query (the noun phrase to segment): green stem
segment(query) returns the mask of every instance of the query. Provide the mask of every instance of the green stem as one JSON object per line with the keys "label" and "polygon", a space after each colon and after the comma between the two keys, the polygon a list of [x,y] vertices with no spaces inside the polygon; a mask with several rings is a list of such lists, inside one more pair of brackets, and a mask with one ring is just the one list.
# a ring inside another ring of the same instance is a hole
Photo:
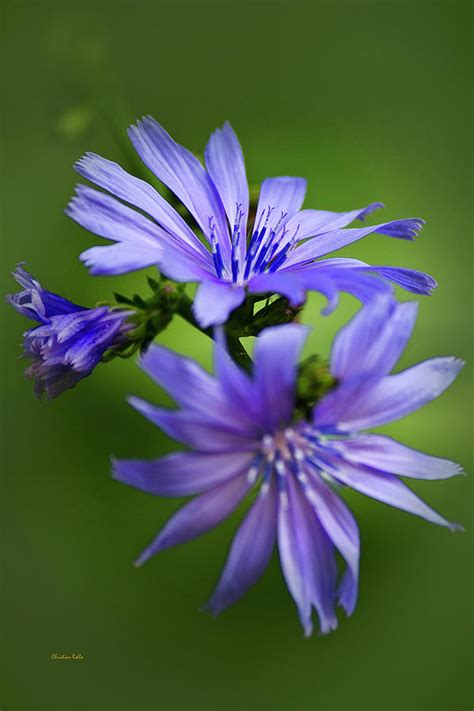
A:
{"label": "green stem", "polygon": [[[249,372],[252,367],[252,360],[241,343],[238,337],[226,333],[227,343],[228,349],[230,354],[236,363]],[[202,328],[195,319],[192,309],[192,302],[187,296],[183,294],[179,302],[176,312],[186,321],[200,331],[212,339],[213,337],[213,330],[210,328]]]}
{"label": "green stem", "polygon": [[178,314],[186,321],[200,331],[212,339],[212,329],[210,328],[205,329],[201,327],[195,319],[194,314],[192,310],[192,301],[184,293],[180,299],[176,312]]}
{"label": "green stem", "polygon": [[253,365],[252,360],[245,349],[241,343],[239,338],[227,334],[227,344],[229,352],[233,359],[239,365],[244,369],[249,372],[251,371]]}

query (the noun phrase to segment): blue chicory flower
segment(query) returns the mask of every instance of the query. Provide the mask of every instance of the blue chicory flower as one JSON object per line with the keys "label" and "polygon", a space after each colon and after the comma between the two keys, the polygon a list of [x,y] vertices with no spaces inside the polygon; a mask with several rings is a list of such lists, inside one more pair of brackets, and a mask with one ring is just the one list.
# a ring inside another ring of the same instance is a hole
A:
{"label": "blue chicory flower", "polygon": [[65,212],[83,227],[117,244],[88,249],[80,256],[93,274],[113,276],[156,264],[169,277],[178,281],[200,283],[194,303],[195,316],[203,327],[225,323],[231,312],[243,302],[247,290],[253,293],[275,292],[286,296],[293,306],[303,303],[307,290],[317,290],[328,299],[327,314],[337,306],[340,290],[351,293],[365,303],[381,292],[392,291],[392,282],[415,294],[429,294],[436,285],[434,278],[419,271],[390,266],[371,266],[359,260],[343,258],[318,259],[373,232],[412,241],[424,222],[417,218],[402,219],[359,228],[343,229],[356,219],[361,220],[384,204],[374,203],[364,208],[340,213],[317,210],[301,210],[306,190],[306,180],[298,177],[278,177],[265,180],[262,185],[254,224],[247,239],[249,193],[243,155],[237,136],[228,123],[213,133],[205,151],[205,169],[193,154],[175,142],[153,118],[145,117],[129,130],[130,139],[143,162],[182,202],[193,216],[205,239],[206,247],[174,208],[148,183],[129,174],[117,164],[89,152],[74,166],[82,176],[112,195],[81,185]]}
{"label": "blue chicory flower", "polygon": [[[142,366],[182,407],[170,411],[131,397],[131,404],[153,423],[191,449],[154,460],[115,460],[114,478],[149,493],[162,496],[196,496],[179,510],[137,560],[140,564],[162,550],[197,537],[222,522],[253,488],[257,493],[234,538],[225,568],[207,607],[216,614],[239,599],[260,577],[277,542],[282,570],[306,635],[312,633],[312,607],[316,608],[323,634],[337,628],[336,607],[339,603],[350,616],[355,607],[358,587],[359,539],[357,523],[335,489],[339,484],[453,530],[459,528],[428,507],[398,478],[445,479],[461,472],[458,464],[415,451],[386,436],[362,432],[404,417],[438,397],[454,380],[464,363],[451,357],[432,358],[399,373],[390,374],[411,335],[418,306],[411,302],[400,304],[382,296],[364,308],[336,335],[331,352],[330,369],[337,385],[318,401],[308,419],[294,416],[297,363],[309,329],[294,323],[264,330],[256,342],[252,377],[236,366],[221,343],[215,345],[215,378],[208,374],[195,363],[160,346],[152,346],[142,360]],[[348,565],[339,583],[335,553],[339,552]]]}
{"label": "blue chicory flower", "polygon": [[25,356],[31,361],[26,371],[26,376],[35,380],[34,388],[36,396],[48,399],[56,397],[65,390],[74,386],[80,380],[90,374],[107,350],[123,342],[127,331],[131,327],[125,320],[129,314],[125,311],[112,310],[105,306],[91,309],[76,305],[60,296],[43,289],[35,279],[19,265],[13,275],[22,287],[23,291],[8,295],[7,300],[19,313],[41,324],[26,331],[23,343]]}

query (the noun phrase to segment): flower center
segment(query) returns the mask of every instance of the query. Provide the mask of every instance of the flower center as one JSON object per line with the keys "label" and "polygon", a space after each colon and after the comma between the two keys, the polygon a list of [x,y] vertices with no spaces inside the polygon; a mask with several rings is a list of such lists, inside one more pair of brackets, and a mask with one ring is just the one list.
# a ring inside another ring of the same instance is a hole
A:
{"label": "flower center", "polygon": [[293,427],[289,427],[278,431],[272,435],[268,434],[264,435],[261,441],[261,447],[248,471],[248,481],[253,484],[261,479],[262,494],[269,488],[272,475],[276,480],[281,493],[286,491],[285,478],[289,475],[294,475],[303,485],[307,480],[306,471],[308,467],[314,470],[322,465],[318,457],[318,448],[320,444],[320,440],[305,423],[301,422]]}
{"label": "flower center", "polygon": [[267,270],[271,272],[278,270],[288,258],[289,254],[296,244],[299,226],[290,234],[284,223],[287,213],[281,212],[278,218],[275,217],[276,208],[269,205],[261,214],[257,223],[253,228],[250,234],[244,256],[239,248],[242,239],[246,239],[242,225],[243,212],[241,204],[236,204],[236,215],[231,236],[231,252],[230,265],[225,264],[222,257],[222,250],[217,233],[214,217],[209,217],[209,226],[211,246],[215,270],[218,277],[242,286],[252,277]]}

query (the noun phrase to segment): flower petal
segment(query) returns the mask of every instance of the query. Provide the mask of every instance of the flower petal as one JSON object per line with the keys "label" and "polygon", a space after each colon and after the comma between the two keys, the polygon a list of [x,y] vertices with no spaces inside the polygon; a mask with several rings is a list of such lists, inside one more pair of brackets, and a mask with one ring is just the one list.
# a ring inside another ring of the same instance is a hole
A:
{"label": "flower petal", "polygon": [[386,424],[410,414],[439,396],[455,379],[463,366],[463,362],[452,357],[441,357],[427,360],[399,373],[381,378],[368,378],[364,376],[352,379],[342,384],[327,395],[323,399],[316,407],[314,415],[314,423],[318,428],[336,427],[342,431],[353,432]]}
{"label": "flower petal", "polygon": [[286,479],[286,493],[280,494],[278,510],[278,545],[282,570],[290,592],[298,608],[301,622],[306,636],[310,636],[312,632],[311,610],[313,605],[317,608],[321,630],[324,635],[338,626],[334,608],[336,597],[336,586],[337,570],[333,547],[325,532],[297,484],[290,475]]}
{"label": "flower petal", "polygon": [[[306,179],[297,177],[278,177],[265,179],[261,186],[255,221],[255,228],[260,232],[264,224],[266,224],[266,235],[277,228],[276,235],[280,230],[291,217],[300,210],[304,200],[306,191]],[[267,214],[270,209],[270,215]]]}
{"label": "flower petal", "polygon": [[358,585],[360,540],[357,524],[350,510],[342,500],[318,475],[306,477],[305,493],[319,520],[327,534],[346,561],[348,568],[339,591],[340,602],[349,616],[353,613],[357,599]]}
{"label": "flower petal", "polygon": [[215,615],[234,603],[253,585],[258,581],[267,566],[271,556],[276,536],[276,489],[273,481],[268,489],[262,488],[255,502],[245,517],[234,537],[225,567],[217,586],[206,606],[209,611]]}
{"label": "flower petal", "polygon": [[228,255],[230,251],[230,242],[224,209],[214,184],[196,157],[189,151],[174,141],[169,135],[152,117],[148,116],[137,122],[137,126],[130,126],[129,136],[137,152],[145,164],[183,203],[195,218],[206,236],[210,239],[210,218],[214,219],[222,250]]}
{"label": "flower petal", "polygon": [[186,243],[178,241],[161,227],[134,210],[123,204],[113,197],[80,184],[77,188],[77,196],[72,199],[66,210],[68,215],[82,226],[100,236],[119,243],[113,247],[97,247],[89,249],[81,255],[81,259],[90,267],[93,274],[117,274],[158,264],[164,268],[169,276],[186,280],[198,280],[212,273],[211,258],[192,250]]}
{"label": "flower petal", "polygon": [[225,404],[218,382],[198,364],[193,359],[185,357],[157,344],[152,344],[140,360],[140,366],[151,377],[178,403],[191,409],[211,409],[217,406]]}
{"label": "flower petal", "polygon": [[148,183],[127,173],[120,165],[88,151],[74,166],[78,173],[87,179],[121,199],[147,213],[163,227],[182,240],[193,250],[205,257],[208,253],[179,213]]}
{"label": "flower petal", "polygon": [[333,445],[334,449],[346,460],[353,463],[367,466],[377,470],[405,477],[429,480],[446,479],[462,473],[461,467],[456,463],[446,459],[434,457],[408,447],[386,436],[374,434],[359,435],[351,439],[337,441]]}
{"label": "flower petal", "polygon": [[408,218],[366,227],[332,230],[309,239],[294,250],[287,260],[286,265],[301,263],[312,260],[342,248],[372,233],[378,233],[393,237],[412,241],[424,224],[423,220],[416,218]]}
{"label": "flower petal", "polygon": [[218,191],[226,212],[231,231],[236,221],[237,216],[240,215],[240,228],[239,251],[241,261],[245,257],[246,247],[246,233],[249,204],[249,193],[243,153],[237,137],[230,124],[226,122],[222,129],[217,129],[211,136],[205,151],[206,168]]}
{"label": "flower petal", "polygon": [[177,513],[172,516],[153,541],[141,554],[135,564],[140,565],[159,552],[174,546],[191,540],[207,532],[215,527],[231,514],[241,501],[251,486],[248,481],[246,475],[242,475],[220,485],[195,498],[179,509]]}
{"label": "flower petal", "polygon": [[295,307],[304,303],[306,299],[306,292],[304,279],[300,278],[298,273],[290,272],[277,271],[275,272],[268,272],[259,274],[251,278],[247,286],[250,293],[266,293],[274,292],[283,295],[289,300],[291,305]]}
{"label": "flower petal", "polygon": [[309,331],[307,327],[296,324],[286,324],[263,330],[256,342],[254,353],[255,366],[254,371],[255,382],[257,390],[256,397],[262,402],[267,426],[271,429],[280,423],[290,421],[294,407],[296,375],[298,361]]}
{"label": "flower petal", "polygon": [[227,351],[224,332],[222,328],[217,328],[214,335],[215,342],[214,347],[214,367],[216,376],[234,407],[238,409],[239,419],[244,427],[250,427],[254,433],[262,430],[264,415],[264,408],[255,396],[255,384],[246,372],[236,364]]}
{"label": "flower petal", "polygon": [[368,496],[400,509],[421,517],[430,522],[447,527],[453,530],[459,530],[460,526],[445,519],[427,505],[417,496],[400,480],[394,475],[359,465],[352,464],[344,460],[331,458],[327,470],[342,483]]}
{"label": "flower petal", "polygon": [[358,311],[348,324],[339,331],[333,342],[330,361],[332,374],[340,381],[366,373],[372,376],[388,374],[398,361],[409,339],[415,324],[418,307],[414,302],[399,304],[387,296],[378,299]]}
{"label": "flower petal", "polygon": [[356,219],[364,221],[367,216],[377,209],[384,207],[383,203],[373,203],[366,207],[344,212],[335,212],[320,210],[314,210],[310,209],[301,211],[292,217],[287,223],[288,231],[293,232],[298,226],[298,241],[331,231],[345,227]]}
{"label": "flower petal", "polygon": [[130,242],[159,250],[160,241],[166,234],[162,228],[136,211],[125,205],[113,197],[104,193],[84,185],[77,185],[75,195],[66,209],[66,213],[83,227],[104,238],[117,242]]}
{"label": "flower petal", "polygon": [[227,282],[212,281],[210,280],[200,284],[196,293],[193,305],[193,310],[196,318],[200,325],[204,328],[215,325],[219,325],[226,322],[231,312],[243,302],[245,298],[245,291],[243,287],[237,286]]}
{"label": "flower petal", "polygon": [[412,293],[424,295],[430,295],[437,286],[437,282],[431,275],[417,270],[398,267],[384,266],[375,266],[369,265],[366,269],[361,266],[360,271],[377,274],[377,275],[394,283]]}
{"label": "flower petal", "polygon": [[205,452],[224,451],[244,451],[255,450],[258,444],[255,434],[236,423],[233,427],[212,412],[181,410],[171,410],[154,406],[136,397],[131,397],[128,402],[154,424],[162,429],[167,435],[184,443],[191,447]]}
{"label": "flower petal", "polygon": [[178,452],[153,460],[113,459],[113,477],[122,482],[151,494],[170,497],[188,496],[200,493],[219,485],[244,472],[250,465],[253,455],[241,452],[223,453]]}
{"label": "flower petal", "polygon": [[68,300],[58,295],[43,289],[39,282],[22,267],[19,263],[12,275],[23,288],[23,291],[6,295],[6,301],[25,317],[43,323],[45,323],[53,316],[87,310],[83,307],[79,306]]}
{"label": "flower petal", "polygon": [[140,245],[135,245],[128,243],[121,243],[111,246],[98,246],[90,248],[80,254],[80,259],[88,269],[90,274],[96,276],[107,276],[124,274],[133,271],[153,266],[157,266],[161,253],[158,249]]}
{"label": "flower petal", "polygon": [[393,289],[388,283],[374,275],[364,273],[352,266],[362,264],[356,260],[339,260],[335,259],[301,265],[290,266],[272,273],[267,273],[256,276],[249,282],[248,287],[250,292],[262,293],[272,291],[282,294],[288,298],[293,307],[304,303],[307,291],[311,290],[318,291],[325,295],[328,300],[328,305],[322,312],[324,316],[332,312],[338,303],[338,295],[341,290],[352,294],[364,303],[372,301],[377,295],[393,294]]}

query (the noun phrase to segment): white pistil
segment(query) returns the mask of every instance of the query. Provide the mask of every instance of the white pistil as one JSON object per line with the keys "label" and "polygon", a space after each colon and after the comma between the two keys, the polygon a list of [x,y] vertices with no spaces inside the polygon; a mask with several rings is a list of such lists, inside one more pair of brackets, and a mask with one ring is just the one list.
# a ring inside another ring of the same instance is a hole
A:
{"label": "white pistil", "polygon": [[283,510],[287,511],[289,507],[289,503],[288,496],[286,490],[281,490],[279,494],[281,505]]}
{"label": "white pistil", "polygon": [[248,471],[247,476],[247,480],[250,484],[254,485],[258,477],[259,472],[259,468],[255,466],[252,466]]}

